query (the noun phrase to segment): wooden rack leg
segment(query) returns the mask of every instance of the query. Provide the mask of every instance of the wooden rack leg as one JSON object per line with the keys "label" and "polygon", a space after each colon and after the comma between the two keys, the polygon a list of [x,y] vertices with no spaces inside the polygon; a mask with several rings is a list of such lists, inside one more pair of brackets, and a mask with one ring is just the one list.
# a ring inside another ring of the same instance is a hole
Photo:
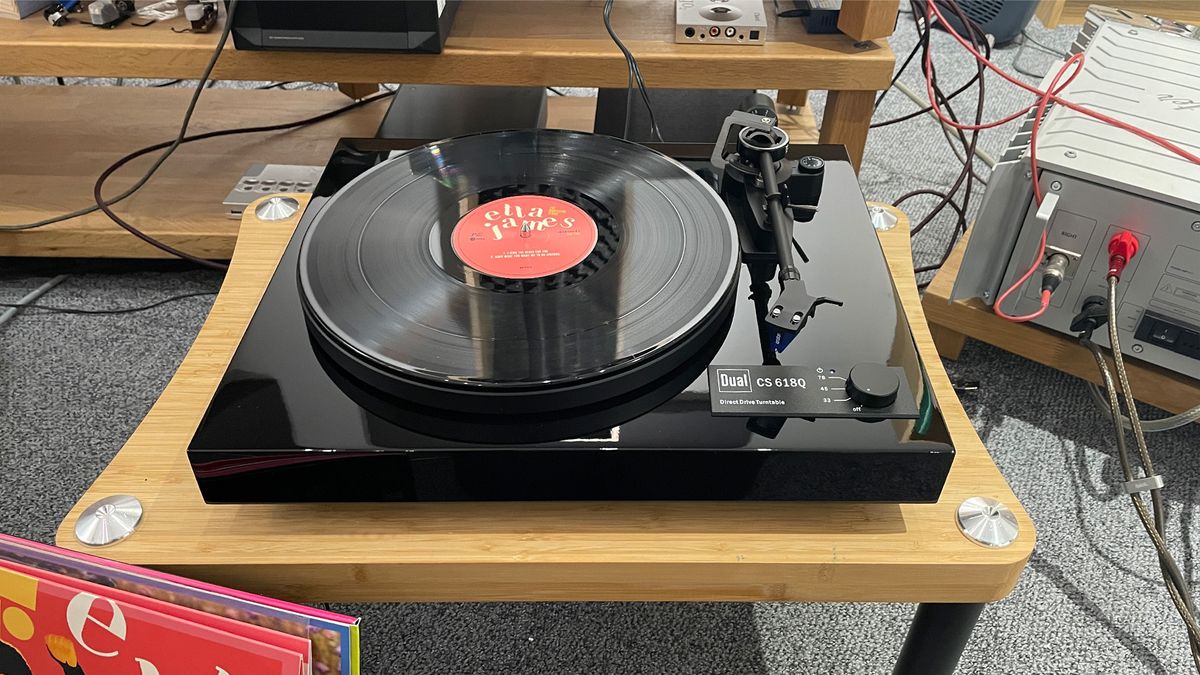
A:
{"label": "wooden rack leg", "polygon": [[784,106],[793,106],[798,108],[805,107],[808,102],[808,90],[780,90],[777,96],[777,103]]}
{"label": "wooden rack leg", "polygon": [[951,361],[958,359],[964,347],[967,336],[946,327],[930,323],[929,327],[932,339],[940,356]]}
{"label": "wooden rack leg", "polygon": [[380,88],[380,83],[343,83],[339,82],[337,86],[340,92],[354,100],[359,100],[379,92]]}
{"label": "wooden rack leg", "polygon": [[853,0],[842,3],[838,21],[838,30],[855,40],[861,42],[885,38],[893,33],[897,19],[899,7],[899,0]]}
{"label": "wooden rack leg", "polygon": [[874,108],[875,91],[829,91],[819,137],[820,143],[844,144],[855,168],[860,168]]}

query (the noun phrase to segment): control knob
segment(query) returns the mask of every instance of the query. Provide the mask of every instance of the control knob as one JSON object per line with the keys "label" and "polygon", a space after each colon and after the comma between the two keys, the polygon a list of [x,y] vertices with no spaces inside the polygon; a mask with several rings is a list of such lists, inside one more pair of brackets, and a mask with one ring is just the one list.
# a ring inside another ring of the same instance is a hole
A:
{"label": "control knob", "polygon": [[896,371],[884,365],[875,363],[859,363],[851,368],[847,378],[846,387],[847,393],[854,402],[869,408],[883,408],[892,405],[896,400],[900,385],[900,379]]}

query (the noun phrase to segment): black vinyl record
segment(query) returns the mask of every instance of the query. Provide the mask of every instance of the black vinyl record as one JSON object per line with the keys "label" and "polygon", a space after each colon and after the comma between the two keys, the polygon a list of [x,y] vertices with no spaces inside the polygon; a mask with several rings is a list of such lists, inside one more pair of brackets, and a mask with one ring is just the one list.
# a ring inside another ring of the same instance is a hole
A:
{"label": "black vinyl record", "polygon": [[688,362],[719,336],[732,305],[739,260],[735,227],[727,208],[712,189],[682,164],[637,144],[596,135],[554,130],[522,130],[461,137],[423,146],[373,168],[344,187],[323,206],[304,235],[298,263],[302,298],[313,338],[337,364],[377,389],[429,405],[486,413],[550,411],[589,405],[645,385]]}

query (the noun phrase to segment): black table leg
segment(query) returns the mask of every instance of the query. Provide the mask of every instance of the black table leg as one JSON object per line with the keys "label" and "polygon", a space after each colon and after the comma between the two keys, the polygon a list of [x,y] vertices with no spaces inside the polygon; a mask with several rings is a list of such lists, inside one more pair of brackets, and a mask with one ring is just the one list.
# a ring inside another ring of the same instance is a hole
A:
{"label": "black table leg", "polygon": [[918,606],[892,675],[952,675],[985,604],[924,603]]}

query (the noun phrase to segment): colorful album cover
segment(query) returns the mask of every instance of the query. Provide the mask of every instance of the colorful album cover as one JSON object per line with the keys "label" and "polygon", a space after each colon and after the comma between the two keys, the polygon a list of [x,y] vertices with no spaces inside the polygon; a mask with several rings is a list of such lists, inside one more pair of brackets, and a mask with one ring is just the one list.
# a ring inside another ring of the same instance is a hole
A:
{"label": "colorful album cover", "polygon": [[32,574],[32,567],[18,572],[19,566],[10,563],[0,569],[0,674],[9,675],[93,675],[101,674],[162,675],[304,675],[303,655],[157,612],[85,591]]}
{"label": "colorful album cover", "polygon": [[0,560],[0,571],[6,570],[29,575],[41,580],[59,583],[76,591],[86,593],[115,602],[123,606],[136,606],[160,613],[183,621],[210,628],[256,642],[275,646],[286,651],[302,655],[302,672],[306,675],[312,675],[311,644],[307,639],[213,614],[208,613],[130,592],[56,574],[32,567]]}
{"label": "colorful album cover", "polygon": [[156,599],[307,639],[312,643],[313,672],[319,675],[360,675],[359,620],[348,616],[217,586],[6,535],[0,533],[0,560],[6,560],[78,579]]}

